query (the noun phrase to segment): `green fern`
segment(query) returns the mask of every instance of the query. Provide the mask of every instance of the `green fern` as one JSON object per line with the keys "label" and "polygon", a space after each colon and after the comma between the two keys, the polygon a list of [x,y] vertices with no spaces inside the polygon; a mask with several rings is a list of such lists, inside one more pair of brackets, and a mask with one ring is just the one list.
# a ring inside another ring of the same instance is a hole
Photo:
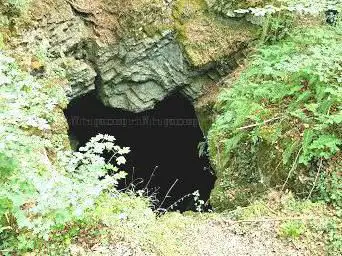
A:
{"label": "green fern", "polygon": [[[320,159],[332,159],[341,151],[342,141],[342,71],[342,27],[334,27],[324,26],[312,28],[300,28],[293,31],[288,38],[273,45],[262,46],[252,57],[249,64],[239,78],[230,89],[223,90],[219,95],[216,109],[219,114],[209,133],[209,146],[211,157],[216,159],[219,154],[220,163],[226,163],[218,169],[224,172],[226,168],[239,169],[235,157],[242,145],[251,145],[256,155],[260,156],[257,161],[271,161],[269,164],[258,162],[260,172],[273,173],[269,180],[274,180],[273,186],[281,185],[290,177],[290,188],[298,178],[298,174],[305,170],[308,177],[313,164]],[[312,187],[311,183],[299,189],[302,195],[306,195],[305,187]],[[272,156],[279,159],[280,164],[272,165]],[[262,158],[265,154],[270,155],[268,159]],[[287,178],[290,168],[291,175]]]}

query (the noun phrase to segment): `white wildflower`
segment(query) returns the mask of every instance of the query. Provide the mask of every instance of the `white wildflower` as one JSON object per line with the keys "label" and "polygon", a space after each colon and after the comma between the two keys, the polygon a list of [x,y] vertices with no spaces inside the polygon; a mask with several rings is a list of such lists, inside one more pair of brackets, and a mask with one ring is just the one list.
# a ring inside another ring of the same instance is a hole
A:
{"label": "white wildflower", "polygon": [[128,147],[122,147],[124,148],[120,148],[118,151],[119,154],[123,155],[124,154],[128,154],[130,152],[130,148]]}
{"label": "white wildflower", "polygon": [[105,145],[101,143],[96,143],[94,146],[93,152],[98,154],[102,154],[105,148]]}
{"label": "white wildflower", "polygon": [[107,134],[105,134],[103,138],[107,141],[112,142],[116,140],[115,137]]}
{"label": "white wildflower", "polygon": [[125,164],[126,162],[126,161],[125,157],[121,156],[119,156],[116,160],[116,161],[118,165]]}
{"label": "white wildflower", "polygon": [[85,147],[80,147],[79,150],[81,152],[86,152],[88,149]]}

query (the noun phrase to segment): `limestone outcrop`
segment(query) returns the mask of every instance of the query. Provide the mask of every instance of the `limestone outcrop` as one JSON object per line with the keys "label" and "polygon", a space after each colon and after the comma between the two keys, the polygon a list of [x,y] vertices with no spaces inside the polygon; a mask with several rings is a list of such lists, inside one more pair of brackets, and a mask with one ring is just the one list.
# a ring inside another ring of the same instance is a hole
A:
{"label": "limestone outcrop", "polygon": [[110,48],[102,48],[98,53],[98,60],[96,62],[101,79],[101,84],[99,92],[100,97],[105,104],[111,107],[125,109],[137,112],[153,108],[155,104],[177,89],[190,84],[191,71],[183,55],[182,50],[175,39],[174,35],[171,31],[167,31],[162,35],[138,41],[134,40],[128,40]]}
{"label": "limestone outcrop", "polygon": [[241,54],[239,54],[255,36],[253,26],[244,20],[224,20],[209,11],[208,6],[204,0],[155,1],[144,1],[74,0],[41,0],[32,2],[29,12],[31,25],[21,31],[17,47],[26,48],[33,56],[42,51],[48,58],[46,65],[54,68],[58,67],[64,70],[72,89],[69,95],[70,99],[81,96],[92,90],[97,90],[98,97],[108,106],[138,112],[153,108],[156,103],[175,91],[181,91],[191,99],[196,100],[203,92],[203,88],[216,82],[236,67]]}

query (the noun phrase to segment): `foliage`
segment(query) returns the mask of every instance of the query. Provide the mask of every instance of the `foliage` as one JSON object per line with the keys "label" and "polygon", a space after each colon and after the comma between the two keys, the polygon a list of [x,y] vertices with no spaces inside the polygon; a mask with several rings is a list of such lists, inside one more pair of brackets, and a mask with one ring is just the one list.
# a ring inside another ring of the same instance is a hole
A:
{"label": "foliage", "polygon": [[[45,171],[40,169],[26,169],[24,174],[20,173],[13,175],[4,183],[0,192],[2,200],[9,206],[0,211],[0,216],[13,216],[13,222],[6,221],[1,225],[10,230],[10,232],[4,232],[4,246],[6,247],[6,240],[11,239],[11,235],[25,230],[32,230],[34,234],[47,239],[51,231],[56,227],[63,226],[67,223],[83,219],[86,210],[93,207],[98,197],[105,191],[111,190],[114,194],[117,181],[125,176],[125,172],[118,172],[117,167],[105,161],[102,155],[105,152],[110,152],[118,165],[125,162],[124,154],[128,153],[128,148],[121,148],[115,145],[113,136],[99,135],[94,138],[79,152],[63,154],[61,162],[65,168],[66,173],[60,173],[55,170],[51,169]],[[18,242],[22,244],[20,238],[25,239],[25,237],[19,237]],[[110,176],[107,173],[112,172]]]}
{"label": "foliage", "polygon": [[266,1],[268,2],[265,6],[259,1],[258,5],[251,6],[247,6],[247,8],[241,8],[239,9],[237,8],[233,11],[238,14],[244,14],[249,13],[256,16],[266,16],[272,14],[283,12],[293,12],[299,14],[303,14],[318,15],[323,12],[330,9],[337,10],[342,7],[342,1],[326,0],[315,0],[311,1],[303,0],[274,0],[272,1]]}
{"label": "foliage", "polygon": [[302,235],[305,230],[304,229],[304,224],[300,221],[287,221],[280,226],[280,231],[279,231],[281,236],[292,238],[298,238]]}
{"label": "foliage", "polygon": [[[213,161],[222,174],[227,167],[232,172],[241,170],[236,169],[238,163],[234,163],[238,152],[245,148],[255,156],[247,160],[247,164],[256,161],[256,167],[240,169],[248,176],[257,176],[248,186],[281,186],[295,189],[294,184],[295,180],[302,184],[297,191],[304,195],[308,195],[309,187],[316,186],[312,178],[301,178],[310,176],[308,172],[316,173],[325,167],[317,164],[319,160],[328,161],[339,153],[342,143],[341,124],[342,120],[341,67],[342,63],[341,40],[342,32],[340,26],[332,27],[324,26],[313,28],[303,28],[294,30],[290,37],[270,46],[263,46],[258,49],[251,62],[241,76],[230,89],[223,90],[218,99],[217,110],[219,114],[209,133],[209,144],[211,156]],[[218,175],[222,181],[223,174]],[[337,168],[331,172],[338,172]],[[242,177],[240,172],[237,176]]]}
{"label": "foliage", "polygon": [[337,157],[332,160],[332,164],[326,168],[325,172],[321,173],[319,179],[317,183],[317,190],[318,198],[334,206],[337,210],[337,214],[342,217],[342,175],[341,177],[342,164],[339,157]]}
{"label": "foliage", "polygon": [[298,200],[294,198],[293,194],[272,190],[263,197],[243,208],[239,206],[236,210],[226,213],[232,218],[243,223],[253,223],[250,225],[261,225],[265,222],[267,226],[271,226],[274,230],[275,234],[279,235],[284,241],[289,241],[298,248],[305,246],[309,251],[311,255],[338,255],[341,250],[342,239],[341,235],[342,225],[341,219],[336,215],[337,213],[323,202],[312,202],[308,200]]}
{"label": "foliage", "polygon": [[[54,144],[53,139],[57,130],[57,136],[62,136],[67,129],[59,128],[59,118],[65,118],[59,109],[66,104],[63,88],[51,87],[50,81],[38,80],[19,69],[14,60],[0,53],[0,158],[1,187],[0,192],[1,203],[0,212],[0,249],[10,253],[20,244],[24,251],[32,248],[32,237],[48,239],[53,228],[83,219],[86,210],[93,207],[98,197],[104,192],[110,190],[114,193],[117,181],[125,176],[125,172],[119,172],[117,167],[126,161],[124,155],[129,152],[129,148],[122,148],[116,145],[114,137],[106,135],[98,135],[77,152],[68,152],[63,144]],[[104,154],[111,156],[111,161],[105,161]],[[49,157],[54,158],[55,163]]]}
{"label": "foliage", "polygon": [[[305,19],[309,16],[313,17],[317,20],[321,20],[322,15],[333,15],[329,17],[325,16],[328,23],[335,24],[337,19],[332,11],[341,11],[342,7],[342,1],[325,0],[321,1],[321,0],[308,1],[304,0],[280,0],[258,1],[260,0],[252,1],[235,1],[217,0],[210,5],[213,9],[229,17],[246,17],[250,22],[262,25],[263,29],[262,28],[261,43],[270,42],[274,42],[287,36],[290,30],[294,25],[296,20],[297,26],[301,19]],[[328,14],[327,11],[331,11]]]}

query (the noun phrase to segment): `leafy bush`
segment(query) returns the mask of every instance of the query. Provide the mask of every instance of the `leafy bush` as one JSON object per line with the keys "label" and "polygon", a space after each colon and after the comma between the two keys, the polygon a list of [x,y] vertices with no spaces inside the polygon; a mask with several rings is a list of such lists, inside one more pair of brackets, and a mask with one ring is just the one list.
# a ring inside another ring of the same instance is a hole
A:
{"label": "leafy bush", "polygon": [[304,224],[300,221],[287,221],[280,226],[280,235],[285,237],[292,238],[299,238],[304,231]]}
{"label": "leafy bush", "polygon": [[318,198],[328,203],[334,205],[337,210],[337,214],[342,217],[342,178],[341,173],[342,167],[341,156],[338,156],[331,160],[332,164],[328,166],[324,172],[320,173],[319,179],[317,183],[317,190]]}
{"label": "leafy bush", "polygon": [[[308,196],[310,188],[316,185],[311,175],[323,171],[326,161],[331,161],[341,149],[342,141],[341,127],[342,119],[342,75],[341,71],[342,59],[342,49],[341,45],[342,33],[340,25],[335,28],[326,26],[313,28],[295,30],[290,37],[274,45],[261,47],[253,57],[251,62],[241,76],[230,89],[224,90],[219,96],[218,103],[216,108],[219,114],[209,133],[209,143],[212,160],[219,170],[218,176],[221,183],[221,191],[216,191],[221,202],[228,199],[220,199],[224,190],[231,190],[240,186],[240,191],[246,189],[246,196],[261,191],[270,186],[278,186],[292,189],[304,196]],[[341,171],[334,167],[333,172]]]}
{"label": "leafy bush", "polygon": [[[94,207],[96,200],[103,192],[111,190],[114,194],[117,181],[125,176],[125,172],[119,172],[117,167],[110,163],[106,162],[102,154],[106,152],[110,152],[118,165],[125,162],[123,155],[129,152],[129,148],[121,148],[115,145],[113,137],[105,135],[98,135],[85,145],[87,146],[81,149],[82,152],[68,153],[61,152],[62,158],[60,162],[66,173],[56,171],[52,168],[45,170],[41,168],[22,168],[20,172],[14,172],[12,160],[8,160],[8,163],[3,164],[6,168],[2,170],[11,170],[8,179],[3,182],[0,192],[3,203],[0,209],[0,216],[5,216],[4,220],[1,224],[1,228],[10,232],[5,232],[4,237],[8,239],[14,233],[23,232],[23,230],[31,230],[40,237],[47,239],[50,233],[54,228],[73,221],[82,220],[87,209]],[[8,216],[10,216],[11,221],[8,221]],[[108,175],[109,171],[113,174]],[[28,159],[30,162],[34,159]]]}
{"label": "leafy bush", "polygon": [[[5,250],[9,253],[16,252],[19,243],[24,251],[32,248],[32,238],[41,238],[48,239],[50,234],[55,228],[79,221],[83,219],[87,210],[95,206],[97,198],[106,192],[116,193],[115,188],[118,180],[124,177],[125,173],[119,171],[117,167],[126,161],[124,155],[129,152],[129,148],[122,148],[116,145],[114,137],[107,135],[98,135],[77,152],[69,152],[67,143],[54,140],[56,136],[63,138],[67,130],[63,113],[61,109],[66,103],[63,86],[51,85],[51,81],[42,79],[40,81],[20,70],[13,59],[6,56],[0,52],[0,196],[0,250]],[[105,161],[104,154],[111,156],[111,161]],[[51,76],[55,84],[59,78]]]}

